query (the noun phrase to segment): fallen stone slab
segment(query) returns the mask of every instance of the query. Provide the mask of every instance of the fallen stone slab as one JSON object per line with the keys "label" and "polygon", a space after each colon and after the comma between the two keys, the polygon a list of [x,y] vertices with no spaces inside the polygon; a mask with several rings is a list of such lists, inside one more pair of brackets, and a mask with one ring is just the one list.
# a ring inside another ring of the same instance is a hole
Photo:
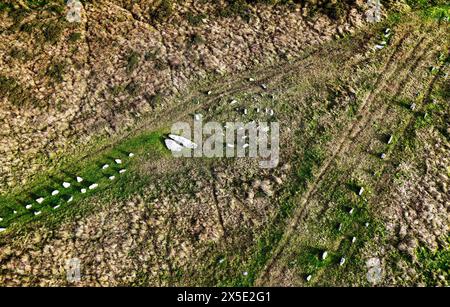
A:
{"label": "fallen stone slab", "polygon": [[166,139],[165,142],[166,147],[173,152],[180,152],[183,148],[184,147],[173,140],[169,139]]}
{"label": "fallen stone slab", "polygon": [[180,144],[184,147],[188,148],[193,149],[197,148],[197,144],[194,143],[188,139],[177,135],[171,134],[170,133],[169,137],[176,142]]}

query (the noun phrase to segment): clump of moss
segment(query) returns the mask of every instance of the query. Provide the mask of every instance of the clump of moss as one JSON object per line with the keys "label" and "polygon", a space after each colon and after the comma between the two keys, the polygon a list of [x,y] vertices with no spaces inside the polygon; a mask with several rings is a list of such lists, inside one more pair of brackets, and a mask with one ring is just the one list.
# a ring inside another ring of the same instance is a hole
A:
{"label": "clump of moss", "polygon": [[125,89],[128,93],[130,96],[134,96],[138,95],[138,94],[140,90],[140,86],[134,81],[129,82],[125,88]]}
{"label": "clump of moss", "polygon": [[48,67],[47,71],[47,75],[52,79],[57,82],[61,82],[63,81],[63,77],[65,73],[66,69],[66,63],[62,61],[58,61],[58,62],[53,63]]}
{"label": "clump of moss", "polygon": [[159,93],[153,95],[148,93],[145,93],[143,97],[147,102],[153,109],[162,104],[164,101],[163,95]]}
{"label": "clump of moss", "polygon": [[69,42],[74,42],[78,41],[81,37],[81,33],[77,32],[74,32],[70,34],[68,38]]}
{"label": "clump of moss", "polygon": [[25,61],[29,60],[32,56],[27,50],[18,48],[17,47],[13,47],[10,52],[10,55],[11,57],[20,61]]}
{"label": "clump of moss", "polygon": [[109,87],[109,91],[113,96],[117,96],[121,94],[125,89],[126,88],[122,85],[115,85],[117,86],[113,86]]}
{"label": "clump of moss", "polygon": [[155,68],[160,71],[164,70],[168,68],[168,65],[164,60],[160,59],[156,59],[155,62]]}
{"label": "clump of moss", "polygon": [[127,60],[127,71],[128,73],[132,73],[136,68],[139,63],[140,58],[140,54],[138,52],[134,51],[133,51],[128,55]]}
{"label": "clump of moss", "polygon": [[189,45],[189,46],[198,45],[200,45],[204,43],[205,42],[203,38],[200,34],[196,33],[195,33],[191,35],[190,34]]}
{"label": "clump of moss", "polygon": [[335,1],[330,1],[325,4],[324,5],[323,10],[327,16],[335,20],[338,20],[344,18],[348,9],[347,5],[346,5],[345,1],[339,1],[333,2]]}
{"label": "clump of moss", "polygon": [[52,21],[42,26],[42,33],[45,40],[46,41],[52,44],[54,44],[59,41],[60,38],[64,30],[64,26],[62,21]]}
{"label": "clump of moss", "polygon": [[201,24],[204,18],[205,19],[207,16],[204,14],[195,14],[191,12],[187,12],[185,16],[190,25],[195,26],[197,26]]}
{"label": "clump of moss", "polygon": [[150,15],[150,19],[155,22],[162,22],[169,18],[173,13],[173,1],[171,0],[163,0],[151,11]]}
{"label": "clump of moss", "polygon": [[36,105],[37,101],[26,88],[25,88],[14,78],[0,75],[0,100],[6,97],[10,103],[14,105],[19,107],[29,105]]}
{"label": "clump of moss", "polygon": [[249,4],[244,0],[228,0],[226,6],[219,11],[219,15],[222,17],[226,17],[239,16],[243,19],[247,21],[249,21],[251,17],[251,9]]}

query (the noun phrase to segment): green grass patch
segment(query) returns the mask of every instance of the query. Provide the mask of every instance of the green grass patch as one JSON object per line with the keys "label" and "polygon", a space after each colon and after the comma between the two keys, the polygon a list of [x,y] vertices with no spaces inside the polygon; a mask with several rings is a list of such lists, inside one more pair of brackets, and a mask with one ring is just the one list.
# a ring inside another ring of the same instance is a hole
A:
{"label": "green grass patch", "polygon": [[[19,227],[42,217],[49,217],[54,214],[70,210],[79,203],[104,191],[111,197],[122,199],[143,187],[148,181],[138,180],[139,175],[133,173],[134,160],[145,158],[154,160],[169,154],[163,145],[162,132],[150,132],[128,139],[109,149],[96,154],[91,158],[75,163],[68,163],[64,169],[47,173],[41,176],[35,181],[18,194],[0,196],[0,217],[4,220],[0,221],[0,227]],[[65,189],[62,185],[63,181],[71,183],[70,187]],[[59,194],[55,196],[50,196],[53,190],[60,190]],[[97,188],[93,190],[88,189],[94,183],[98,184]],[[84,179],[80,184],[76,180],[77,175]],[[40,204],[35,201],[41,197],[45,200]],[[116,164],[115,159],[122,159],[122,164]],[[73,201],[67,204],[67,200],[73,196]],[[120,169],[126,169],[125,173],[119,174]],[[134,153],[135,157],[128,157],[129,153]],[[81,193],[81,189],[87,189],[85,194]],[[106,169],[101,168],[106,164],[110,166]],[[115,176],[115,180],[110,180],[109,176]],[[32,205],[31,209],[26,209],[26,205]],[[55,210],[55,206],[61,206]],[[53,219],[52,223],[58,222]]]}
{"label": "green grass patch", "polygon": [[426,286],[436,286],[436,279],[445,280],[447,281],[447,286],[449,285],[450,275],[450,236],[448,236],[446,242],[444,242],[444,246],[442,246],[436,250],[431,250],[425,247],[420,247],[417,251],[417,255],[419,264],[421,268],[421,273],[425,280]]}

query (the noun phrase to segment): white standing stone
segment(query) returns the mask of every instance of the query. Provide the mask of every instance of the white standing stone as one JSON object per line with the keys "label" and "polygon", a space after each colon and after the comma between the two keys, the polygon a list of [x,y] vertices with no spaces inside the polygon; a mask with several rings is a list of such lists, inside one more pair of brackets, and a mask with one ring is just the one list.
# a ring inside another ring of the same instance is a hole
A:
{"label": "white standing stone", "polygon": [[6,228],[0,228],[0,232],[2,232],[6,231]]}
{"label": "white standing stone", "polygon": [[0,217],[0,222],[4,221],[2,220],[4,219]]}
{"label": "white standing stone", "polygon": [[232,144],[227,144],[227,147],[232,148],[236,147]]}
{"label": "white standing stone", "polygon": [[82,194],[84,194],[88,191],[84,188],[83,188],[80,190]]}
{"label": "white standing stone", "polygon": [[76,178],[76,179],[78,183],[81,183],[83,180],[83,178],[79,177]]}
{"label": "white standing stone", "polygon": [[322,260],[325,260],[327,258],[328,254],[328,252],[326,251],[322,253]]}
{"label": "white standing stone", "polygon": [[387,144],[391,144],[393,141],[393,137],[394,139],[393,135],[390,135],[389,140],[388,138]]}
{"label": "white standing stone", "polygon": [[345,262],[346,260],[343,256],[340,260],[340,261],[339,265],[342,266]]}
{"label": "white standing stone", "polygon": [[196,114],[195,113],[194,118],[196,121],[200,121],[202,117],[202,115],[200,114]]}
{"label": "white standing stone", "polygon": [[179,144],[173,140],[169,139],[166,139],[165,142],[166,147],[171,151],[174,152],[179,152],[183,150],[183,146]]}
{"label": "white standing stone", "polygon": [[356,242],[356,237],[353,237],[352,240],[352,244]]}
{"label": "white standing stone", "polygon": [[35,217],[36,216],[41,214],[43,212],[39,211],[35,211],[37,212],[34,212]]}
{"label": "white standing stone", "polygon": [[91,190],[95,189],[99,186],[97,185],[99,184],[95,183],[89,186],[90,191]]}
{"label": "white standing stone", "polygon": [[250,82],[254,82],[255,80],[255,79],[251,77],[248,79]]}
{"label": "white standing stone", "polygon": [[123,169],[119,170],[119,173],[122,174],[126,172],[126,169]]}
{"label": "white standing stone", "polygon": [[241,147],[245,148],[249,147],[249,144],[245,144]]}
{"label": "white standing stone", "polygon": [[32,206],[30,203],[28,206],[27,204],[25,208],[29,210],[30,208],[31,210]]}
{"label": "white standing stone", "polygon": [[57,206],[53,207],[54,210],[58,209],[60,206],[61,205],[55,205]]}
{"label": "white standing stone", "polygon": [[231,106],[232,105],[237,103],[237,100],[234,99],[230,101]]}
{"label": "white standing stone", "polygon": [[13,214],[17,214],[17,211],[15,210],[14,209]]}
{"label": "white standing stone", "polygon": [[50,194],[53,196],[55,196],[59,194],[59,190],[55,190]]}
{"label": "white standing stone", "polygon": [[243,273],[244,276],[248,276],[248,272],[246,271],[244,272]]}
{"label": "white standing stone", "polygon": [[134,157],[135,154],[131,152],[131,154],[130,152],[128,156],[131,158]]}
{"label": "white standing stone", "polygon": [[73,201],[73,196],[69,196],[71,197],[67,200],[67,203],[69,203]]}
{"label": "white standing stone", "polygon": [[71,184],[67,182],[63,182],[62,186],[65,188],[69,188],[71,185]]}
{"label": "white standing stone", "polygon": [[308,282],[312,279],[312,275],[308,275],[306,278],[307,283]]}
{"label": "white standing stone", "polygon": [[380,157],[381,159],[385,159],[386,158],[386,154],[384,153],[382,153]]}
{"label": "white standing stone", "polygon": [[115,176],[111,176],[110,175],[109,180],[111,180],[111,181],[115,179]]}
{"label": "white standing stone", "polygon": [[414,102],[412,105],[411,103],[410,109],[414,111],[416,109],[416,105]]}
{"label": "white standing stone", "polygon": [[261,84],[261,88],[265,90],[267,90],[267,85],[265,84]]}
{"label": "white standing stone", "polygon": [[122,160],[120,159],[115,159],[115,161],[117,164],[121,164],[122,162]]}
{"label": "white standing stone", "polygon": [[360,187],[358,194],[359,196],[363,196],[362,195],[364,192],[364,187]]}
{"label": "white standing stone", "polygon": [[354,208],[353,208],[349,211],[349,215],[350,213],[352,215],[354,212]]}
{"label": "white standing stone", "polygon": [[36,202],[40,204],[42,204],[44,200],[45,199],[41,197],[41,198],[36,199]]}
{"label": "white standing stone", "polygon": [[110,167],[108,166],[110,165],[106,164],[102,166],[103,171],[104,170]]}

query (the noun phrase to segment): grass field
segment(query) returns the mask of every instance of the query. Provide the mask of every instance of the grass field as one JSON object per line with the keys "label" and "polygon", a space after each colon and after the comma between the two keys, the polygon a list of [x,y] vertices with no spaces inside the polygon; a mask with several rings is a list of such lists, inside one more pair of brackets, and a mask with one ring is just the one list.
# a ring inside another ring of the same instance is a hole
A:
{"label": "grass field", "polygon": [[[360,30],[354,34],[309,50],[294,60],[238,75],[218,76],[198,83],[171,101],[170,106],[150,120],[145,118],[134,128],[113,139],[101,138],[74,155],[57,157],[55,163],[28,185],[16,187],[0,198],[0,228],[7,228],[0,235],[0,281],[7,283],[26,282],[30,284],[64,284],[64,256],[82,254],[86,278],[81,285],[214,285],[223,286],[286,285],[290,286],[393,285],[448,285],[448,234],[425,236],[395,214],[388,213],[390,208],[412,207],[416,200],[407,201],[397,196],[397,190],[405,189],[405,183],[414,182],[411,193],[436,185],[433,202],[446,208],[448,197],[445,190],[450,174],[449,164],[446,173],[440,168],[448,162],[449,136],[448,118],[450,113],[448,79],[449,63],[448,6],[424,7],[420,12],[392,15],[383,22]],[[281,126],[281,161],[279,168],[261,171],[251,159],[175,159],[162,143],[172,124],[178,120],[192,121],[193,113],[202,113],[206,119],[222,122],[238,120],[279,121]],[[411,227],[412,236],[418,241],[413,253],[400,252],[397,228]],[[367,279],[369,258],[381,258],[383,278],[375,283]],[[30,278],[28,268],[14,268],[14,262],[32,263],[39,273]],[[388,27],[393,33],[382,50],[374,50],[374,45],[383,40]],[[62,252],[48,252],[45,248],[35,250],[31,238],[40,235],[37,245]],[[273,108],[274,116],[255,112],[256,108]],[[103,279],[107,266],[114,266],[114,277]],[[414,270],[413,276],[409,276],[398,263]],[[246,117],[240,111],[243,107],[250,110]],[[63,181],[72,183],[68,189],[62,187]],[[88,187],[95,183],[100,186],[92,191]],[[85,179],[80,183],[75,182],[77,175]],[[50,196],[55,189],[61,191],[57,196]],[[15,255],[10,251],[15,248],[22,252]],[[40,205],[36,200],[40,197],[46,198]],[[100,235],[85,235],[98,230]],[[45,273],[50,266],[55,272]]]}

